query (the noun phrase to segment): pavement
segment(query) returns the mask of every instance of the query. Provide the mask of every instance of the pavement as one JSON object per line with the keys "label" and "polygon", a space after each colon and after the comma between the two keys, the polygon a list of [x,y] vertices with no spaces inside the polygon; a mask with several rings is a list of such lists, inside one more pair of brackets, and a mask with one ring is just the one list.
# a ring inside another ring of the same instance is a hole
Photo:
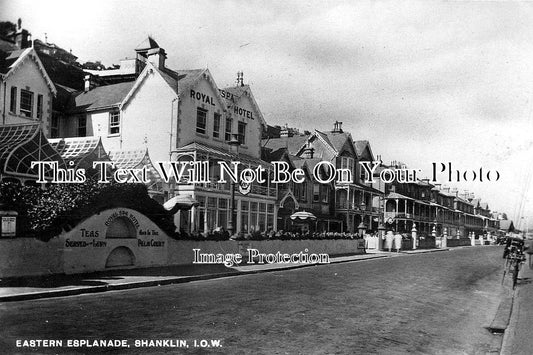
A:
{"label": "pavement", "polygon": [[533,269],[528,266],[530,255],[523,266],[519,274],[518,285],[513,293],[510,319],[505,330],[501,353],[503,355],[528,354],[532,354],[533,350],[533,338],[532,334],[533,322]]}
{"label": "pavement", "polygon": [[[243,264],[237,267],[228,268],[223,265],[180,265],[140,269],[116,270],[86,274],[68,275],[54,275],[48,276],[0,279],[0,302],[9,302],[36,299],[67,296],[146,287],[150,287],[227,277],[276,271],[316,266],[316,264]],[[449,251],[450,247],[440,249],[430,249],[408,250],[398,252],[376,251],[370,251],[365,254],[334,256],[330,257],[330,263],[336,263],[353,262],[388,257],[396,257],[409,254],[427,253]]]}

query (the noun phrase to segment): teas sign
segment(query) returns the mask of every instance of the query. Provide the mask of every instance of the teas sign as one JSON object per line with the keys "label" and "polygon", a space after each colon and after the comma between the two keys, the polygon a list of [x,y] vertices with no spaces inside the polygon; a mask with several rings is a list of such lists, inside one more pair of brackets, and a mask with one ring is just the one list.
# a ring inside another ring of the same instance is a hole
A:
{"label": "teas sign", "polygon": [[12,237],[16,235],[16,217],[14,216],[2,216],[1,219],[1,236],[4,237]]}

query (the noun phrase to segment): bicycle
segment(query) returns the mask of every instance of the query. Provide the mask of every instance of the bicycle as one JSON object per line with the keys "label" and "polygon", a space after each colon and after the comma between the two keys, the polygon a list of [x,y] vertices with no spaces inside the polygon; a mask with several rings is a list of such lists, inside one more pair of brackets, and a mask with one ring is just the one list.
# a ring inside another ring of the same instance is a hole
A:
{"label": "bicycle", "polygon": [[515,289],[517,284],[518,278],[518,274],[521,268],[521,265],[525,262],[526,258],[523,249],[523,243],[519,245],[513,243],[508,247],[506,247],[506,252],[504,256],[505,257],[504,270],[502,281],[503,285],[507,271],[512,277],[512,282],[513,290]]}

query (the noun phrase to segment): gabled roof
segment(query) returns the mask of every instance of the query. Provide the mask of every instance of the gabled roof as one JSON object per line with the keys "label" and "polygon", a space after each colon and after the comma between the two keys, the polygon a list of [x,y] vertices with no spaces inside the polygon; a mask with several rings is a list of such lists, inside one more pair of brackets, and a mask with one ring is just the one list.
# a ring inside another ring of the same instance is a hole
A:
{"label": "gabled roof", "polygon": [[75,96],[69,110],[71,112],[81,112],[92,111],[102,109],[106,109],[114,107],[118,107],[122,103],[134,84],[134,82],[122,82],[120,83],[97,87],[86,92],[82,92]]}
{"label": "gabled roof", "polygon": [[230,107],[234,104],[239,102],[242,97],[249,97],[253,107],[254,107],[257,114],[258,114],[258,118],[261,124],[266,128],[267,126],[266,122],[258,105],[254,97],[249,85],[244,85],[240,86],[237,86],[224,88],[223,90],[232,94],[233,96],[233,100],[226,98],[224,99]]}
{"label": "gabled roof", "polygon": [[480,207],[485,210],[489,210],[489,208],[488,203],[482,202],[484,203],[480,203]]}
{"label": "gabled roof", "polygon": [[501,220],[499,221],[500,229],[508,232],[512,232],[515,230],[514,225],[512,220]]}
{"label": "gabled roof", "polygon": [[189,91],[200,78],[205,69],[181,70],[178,73],[168,68],[162,68],[158,69],[156,68],[163,78],[174,91],[178,96]]}
{"label": "gabled roof", "polygon": [[125,96],[120,106],[121,108],[128,103],[130,99],[142,84],[150,72],[153,71],[159,74],[165,81],[178,97],[182,97],[203,78],[209,78],[207,81],[212,85],[215,98],[219,101],[219,103],[224,110],[226,109],[226,103],[220,95],[219,91],[208,69],[181,70],[175,71],[168,68],[158,68],[148,61],[147,61],[145,67],[131,87],[129,91]]}
{"label": "gabled roof", "polygon": [[262,142],[264,148],[271,149],[275,151],[279,149],[287,149],[290,154],[296,155],[305,145],[310,136],[308,135],[302,135],[304,136],[299,136],[276,138],[271,138],[263,139]]}
{"label": "gabled roof", "polygon": [[476,209],[480,204],[481,199],[477,198],[475,198],[471,200],[471,203]]}
{"label": "gabled roof", "polygon": [[329,139],[330,142],[335,149],[336,151],[340,153],[348,140],[350,142],[349,143],[352,147],[353,152],[355,153],[355,149],[353,149],[353,144],[350,133],[346,132],[338,133],[331,132],[327,132],[326,134]]}
{"label": "gabled roof", "polygon": [[179,153],[186,152],[197,152],[208,155],[211,157],[217,157],[221,159],[233,160],[234,161],[239,161],[244,164],[258,165],[262,165],[264,167],[269,167],[272,165],[268,162],[240,152],[237,156],[228,151],[227,152],[223,151],[220,147],[216,147],[201,143],[196,142],[192,142],[188,144],[175,150],[175,152]]}
{"label": "gabled roof", "polygon": [[312,135],[316,136],[318,138],[323,141],[326,145],[335,150],[335,149],[329,139],[327,134],[323,132],[319,131],[315,129],[315,130]]}
{"label": "gabled roof", "polygon": [[[31,169],[31,163],[35,161],[44,161],[57,162],[59,168],[65,168],[65,164],[63,159],[60,155],[49,143],[42,131],[39,124],[25,124],[21,125],[8,125],[0,126],[0,174],[12,175],[21,177],[38,178],[38,173],[37,168]],[[51,177],[50,170],[46,169],[45,176]]]}
{"label": "gabled roof", "polygon": [[33,48],[27,48],[25,49],[17,50],[10,52],[0,52],[0,74],[3,74],[5,80],[16,71],[21,66],[28,60],[33,60],[37,66],[43,77],[46,83],[54,95],[55,95],[57,91],[54,84],[47,73],[45,68],[36,52]]}
{"label": "gabled roof", "polygon": [[100,137],[77,137],[73,138],[64,138],[50,139],[49,141],[51,146],[54,147],[66,162],[73,162],[73,165],[68,167],[88,169],[92,168],[92,163],[95,161],[110,161],[110,159],[104,148]]}
{"label": "gabled roof", "polygon": [[160,47],[156,41],[150,36],[149,36],[139,44],[135,49],[137,51],[141,51],[150,49],[159,48]]}
{"label": "gabled roof", "polygon": [[374,157],[370,144],[368,140],[361,140],[357,141],[354,141],[355,150],[358,157],[359,159],[364,153],[365,149],[368,149],[369,152],[371,157],[373,158]]}
{"label": "gabled roof", "polygon": [[82,69],[74,65],[65,62],[41,52],[38,55],[47,73],[56,86],[60,85],[80,91],[84,89],[84,78],[86,74]]}

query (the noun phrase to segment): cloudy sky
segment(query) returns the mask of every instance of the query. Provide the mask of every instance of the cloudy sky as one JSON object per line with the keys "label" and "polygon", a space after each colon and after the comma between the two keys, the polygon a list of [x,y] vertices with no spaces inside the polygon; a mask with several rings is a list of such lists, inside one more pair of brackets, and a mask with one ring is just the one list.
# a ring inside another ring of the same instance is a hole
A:
{"label": "cloudy sky", "polygon": [[220,87],[234,84],[237,71],[244,71],[245,82],[249,83],[268,123],[306,129],[331,130],[334,121],[339,119],[356,140],[369,140],[375,155],[380,154],[384,161],[399,160],[431,177],[432,163],[451,162],[455,170],[498,171],[502,178],[497,182],[474,182],[448,183],[446,175],[437,176],[442,183],[474,192],[488,203],[493,210],[504,211],[516,219],[526,215],[533,223],[533,189],[531,182],[533,155],[533,3],[524,2],[394,1],[146,1],[0,1],[0,19],[15,22],[19,16],[34,38],[44,39],[46,32],[49,41],[73,51],[81,61],[100,60],[108,66],[134,54],[133,49],[148,35],[152,35],[168,54],[168,66],[176,70],[208,67]]}

